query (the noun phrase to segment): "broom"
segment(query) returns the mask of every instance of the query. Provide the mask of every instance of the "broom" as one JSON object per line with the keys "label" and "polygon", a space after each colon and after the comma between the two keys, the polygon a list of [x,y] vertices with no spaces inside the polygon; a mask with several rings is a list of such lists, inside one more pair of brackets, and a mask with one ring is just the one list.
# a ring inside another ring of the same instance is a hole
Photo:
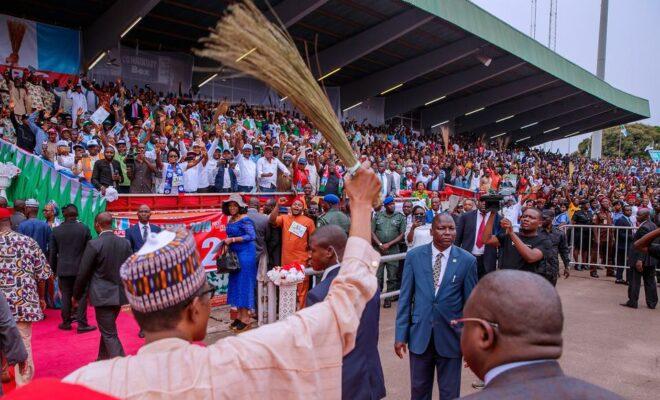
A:
{"label": "broom", "polygon": [[201,39],[206,48],[200,50],[194,49],[195,54],[213,59],[227,66],[250,75],[272,87],[281,95],[286,96],[319,130],[335,151],[350,173],[356,172],[360,165],[326,95],[314,77],[298,51],[293,40],[286,31],[270,22],[254,4],[251,0],[244,0],[229,6],[226,14],[219,22],[208,38]]}

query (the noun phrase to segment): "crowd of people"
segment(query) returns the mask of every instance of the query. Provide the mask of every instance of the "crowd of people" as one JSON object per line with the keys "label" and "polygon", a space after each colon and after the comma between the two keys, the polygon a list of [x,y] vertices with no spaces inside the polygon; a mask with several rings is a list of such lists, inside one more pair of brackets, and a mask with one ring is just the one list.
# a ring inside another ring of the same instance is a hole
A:
{"label": "crowd of people", "polygon": [[[257,286],[273,266],[300,263],[324,271],[320,284],[312,289],[308,278],[297,286],[298,309],[310,308],[276,332],[263,328],[251,336],[270,354],[248,369],[275,370],[285,368],[319,376],[336,373],[337,357],[351,350],[353,341],[345,339],[359,329],[354,349],[372,360],[378,357],[378,310],[362,316],[362,307],[379,310],[379,292],[401,291],[382,302],[387,309],[398,300],[395,352],[401,357],[409,351],[413,398],[424,398],[432,389],[434,367],[442,381],[442,398],[459,396],[461,356],[460,333],[448,325],[437,331],[430,327],[439,320],[476,321],[491,342],[471,345],[469,364],[480,378],[490,379],[478,353],[503,345],[492,340],[493,331],[516,320],[515,307],[484,312],[495,287],[519,281],[550,294],[551,287],[537,278],[502,275],[497,269],[531,272],[555,286],[560,275],[570,276],[571,247],[575,269],[589,268],[591,277],[597,278],[599,265],[621,266],[605,270],[618,283],[629,285],[627,307],[636,308],[643,279],[648,308],[657,307],[656,258],[646,254],[660,220],[660,189],[656,164],[643,158],[606,158],[598,161],[519,147],[509,148],[478,138],[452,137],[446,145],[439,134],[424,134],[394,123],[377,127],[351,120],[342,125],[356,153],[374,168],[352,178],[313,124],[291,110],[195,101],[114,82],[100,85],[83,77],[78,83],[48,85],[36,75],[14,78],[9,72],[0,80],[2,139],[39,156],[64,173],[105,193],[112,187],[119,193],[231,193],[221,208],[229,218],[223,247],[235,255],[240,268],[229,276],[227,302],[238,311],[230,327],[236,334],[252,329]],[[0,250],[24,259],[0,273],[5,295],[26,352],[6,357],[28,381],[34,371],[30,348],[31,324],[43,318],[43,309],[59,301],[62,313],[61,329],[84,333],[97,329],[87,321],[87,298],[93,306],[101,335],[98,358],[115,360],[80,370],[67,379],[108,392],[136,398],[160,385],[157,375],[131,393],[127,384],[101,374],[108,368],[140,369],[127,380],[159,372],[164,352],[175,350],[182,360],[189,355],[190,379],[203,367],[210,380],[205,390],[221,390],[211,378],[215,367],[221,365],[225,373],[234,351],[254,351],[249,342],[192,351],[189,342],[205,337],[210,289],[187,234],[162,231],[150,222],[151,210],[143,205],[125,239],[114,235],[110,213],[99,213],[94,225],[99,237],[93,240],[89,229],[79,222],[77,206],[49,203],[38,216],[39,204],[33,199],[14,199],[12,213],[0,198]],[[385,394],[380,361],[357,369],[353,360],[342,371],[344,398],[382,398]],[[124,352],[115,323],[122,305],[129,303],[151,350],[134,363],[123,361]],[[551,319],[530,327],[530,341],[542,331],[553,332],[553,359],[561,347],[561,324],[552,295],[543,300],[554,313]],[[164,272],[155,279],[139,260],[163,247],[177,256],[157,257]],[[294,192],[296,196],[288,208],[275,195],[263,204],[254,196],[246,203],[238,193]],[[405,260],[382,262],[375,270],[376,283],[359,277],[368,273],[364,263],[395,253],[406,253]],[[290,351],[289,335],[305,333],[312,345],[309,352]],[[278,382],[284,394],[293,381],[302,392],[307,387],[291,373]],[[180,287],[176,295],[153,296],[171,286]],[[461,189],[462,196],[446,196],[448,185]],[[235,365],[235,379],[239,382],[246,366]],[[240,393],[261,393],[262,387],[256,384]],[[225,361],[209,364],[207,351]],[[587,226],[567,234],[563,225]],[[337,388],[308,388],[336,394]],[[599,229],[615,226],[636,228],[629,230]],[[438,295],[444,300],[440,308],[433,305]],[[354,391],[367,386],[369,394]]]}

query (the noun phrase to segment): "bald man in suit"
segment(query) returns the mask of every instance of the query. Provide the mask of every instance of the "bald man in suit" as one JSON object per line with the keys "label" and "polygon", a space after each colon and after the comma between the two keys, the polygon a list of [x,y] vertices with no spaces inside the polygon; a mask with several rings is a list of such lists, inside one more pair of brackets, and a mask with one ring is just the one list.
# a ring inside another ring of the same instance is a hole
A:
{"label": "bald man in suit", "polygon": [[463,317],[450,322],[461,334],[461,349],[466,363],[475,374],[485,382],[484,390],[463,398],[472,400],[527,399],[547,400],[622,400],[620,396],[607,390],[581,380],[564,375],[558,361],[562,353],[563,312],[560,299],[554,287],[541,275],[517,270],[500,270],[484,276],[474,289],[464,308]]}

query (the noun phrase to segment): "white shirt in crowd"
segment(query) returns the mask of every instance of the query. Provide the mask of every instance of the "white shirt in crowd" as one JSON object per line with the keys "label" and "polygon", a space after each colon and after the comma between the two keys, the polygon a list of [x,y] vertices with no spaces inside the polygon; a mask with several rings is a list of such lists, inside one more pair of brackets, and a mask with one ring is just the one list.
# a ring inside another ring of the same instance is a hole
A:
{"label": "white shirt in crowd", "polygon": [[216,138],[211,144],[208,150],[208,159],[205,165],[202,165],[199,170],[199,174],[198,189],[205,189],[214,184],[214,180],[215,174],[211,178],[210,173],[215,167],[217,170],[217,163],[212,157],[216,150],[219,140]]}
{"label": "white shirt in crowd", "polygon": [[399,174],[395,171],[389,171],[388,169],[388,173],[389,173],[392,175],[394,187],[395,194],[398,195],[400,190],[401,175]]}
{"label": "white shirt in crowd", "polygon": [[67,97],[71,99],[72,103],[72,115],[74,119],[73,122],[73,127],[76,127],[76,117],[78,114],[78,110],[82,109],[85,113],[88,110],[87,105],[87,100],[84,94],[69,90],[67,92]]}
{"label": "white shirt in crowd", "polygon": [[519,218],[521,214],[521,205],[519,201],[513,205],[509,207],[506,206],[502,208],[503,217],[507,219],[512,222],[514,232],[519,232],[519,228],[520,226],[519,222]]}
{"label": "white shirt in crowd", "polygon": [[235,158],[235,160],[239,168],[239,171],[237,171],[237,185],[242,186],[253,187],[255,186],[257,170],[255,162],[250,159],[246,159],[243,155],[239,153]]}
{"label": "white shirt in crowd", "polygon": [[448,259],[451,251],[451,246],[447,247],[444,251],[440,251],[433,243],[431,247],[432,249],[432,257],[431,264],[434,268],[437,256],[442,253],[441,264],[441,269],[439,277],[438,282],[435,282],[435,294],[437,294],[441,283],[446,271]]}
{"label": "white shirt in crowd", "polygon": [[191,168],[186,169],[183,174],[183,183],[184,189],[186,193],[192,193],[197,191],[200,187],[200,180],[202,177],[204,170],[201,162]]}
{"label": "white shirt in crowd", "polygon": [[413,235],[413,242],[408,242],[407,238],[410,231],[412,225],[407,229],[404,238],[406,238],[406,243],[408,247],[408,250],[432,242],[432,237],[430,232],[431,224],[425,224],[415,229]]}
{"label": "white shirt in crowd", "polygon": [[[288,176],[289,174],[288,168],[278,159],[274,157],[269,161],[266,157],[260,157],[256,164],[258,187],[267,188],[272,188],[276,187],[278,169]],[[270,176],[264,177],[263,174],[270,174]]]}
{"label": "white shirt in crowd", "polygon": [[475,226],[475,241],[471,253],[476,256],[479,255],[484,255],[485,245],[480,247],[477,246],[477,241],[479,229],[481,222],[485,219],[486,224],[491,213],[489,212],[486,213],[485,216],[482,216],[481,212],[477,211],[477,218]]}

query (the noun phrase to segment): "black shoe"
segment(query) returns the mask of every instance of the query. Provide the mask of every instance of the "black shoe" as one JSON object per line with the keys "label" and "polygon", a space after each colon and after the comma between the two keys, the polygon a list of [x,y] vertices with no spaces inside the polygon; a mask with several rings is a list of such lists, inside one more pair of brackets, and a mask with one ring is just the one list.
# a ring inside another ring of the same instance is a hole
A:
{"label": "black shoe", "polygon": [[58,325],[58,329],[62,330],[66,330],[68,331],[72,329],[72,327],[70,323],[61,323]]}
{"label": "black shoe", "polygon": [[624,303],[619,304],[622,306],[631,308],[636,309],[638,308],[638,306],[630,303],[628,302]]}
{"label": "black shoe", "polygon": [[657,307],[654,305],[652,306],[647,304],[647,307],[650,309],[654,309]]}
{"label": "black shoe", "polygon": [[144,338],[145,336],[144,332],[141,328],[138,334],[139,339],[140,338]]}
{"label": "black shoe", "polygon": [[77,329],[77,333],[85,333],[93,331],[97,329],[97,327],[96,326],[88,325],[81,325],[79,324]]}
{"label": "black shoe", "polygon": [[599,274],[598,276],[597,272],[593,271],[594,272],[590,272],[590,276],[593,278],[599,278]]}
{"label": "black shoe", "polygon": [[627,285],[627,281],[626,283],[623,279],[616,279],[615,282],[615,284],[618,284]]}
{"label": "black shoe", "polygon": [[246,331],[250,329],[251,329],[251,324],[246,324],[243,322],[239,320],[237,324],[234,328],[233,330],[238,333]]}
{"label": "black shoe", "polygon": [[383,308],[391,308],[391,300],[389,299],[385,299],[384,301]]}
{"label": "black shoe", "polygon": [[236,319],[230,324],[230,328],[232,328],[232,329],[236,327],[239,323],[240,322],[242,322],[238,319]]}

